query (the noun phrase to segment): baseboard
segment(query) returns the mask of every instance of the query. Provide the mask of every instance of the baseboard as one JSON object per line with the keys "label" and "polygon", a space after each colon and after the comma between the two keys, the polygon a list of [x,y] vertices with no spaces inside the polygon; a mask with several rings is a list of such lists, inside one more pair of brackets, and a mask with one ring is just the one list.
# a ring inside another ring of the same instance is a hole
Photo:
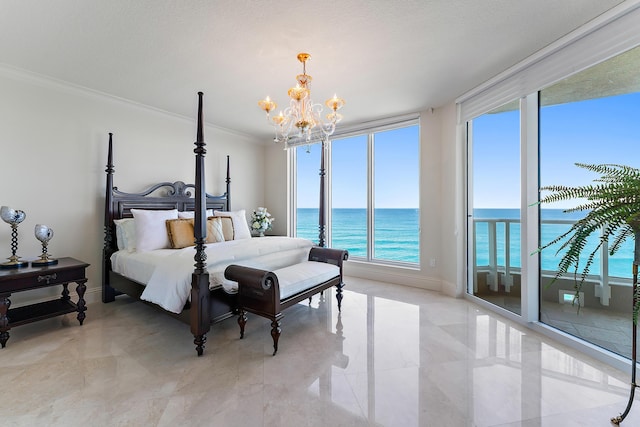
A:
{"label": "baseboard", "polygon": [[[97,303],[102,301],[102,289],[101,287],[97,287],[95,288],[91,288],[86,290],[85,295],[85,300],[87,304],[93,303]],[[75,300],[77,301],[77,293],[75,296]]]}
{"label": "baseboard", "polygon": [[442,282],[439,278],[427,277],[418,270],[409,269],[397,266],[372,264],[354,261],[347,261],[344,265],[344,274],[348,276],[385,282],[415,287],[427,290],[438,291],[442,291]]}
{"label": "baseboard", "polygon": [[459,298],[463,296],[464,294],[461,286],[460,289],[456,284],[451,282],[445,281],[443,280],[441,283],[441,291],[444,295],[449,296],[455,298]]}

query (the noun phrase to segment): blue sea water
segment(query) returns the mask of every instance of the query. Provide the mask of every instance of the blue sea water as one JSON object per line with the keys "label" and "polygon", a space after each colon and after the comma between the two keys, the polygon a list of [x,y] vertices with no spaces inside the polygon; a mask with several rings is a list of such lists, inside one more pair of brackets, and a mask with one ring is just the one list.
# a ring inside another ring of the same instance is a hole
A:
{"label": "blue sea water", "polygon": [[[496,227],[497,263],[500,267],[505,265],[505,255],[506,227],[509,226],[509,246],[510,266],[520,268],[521,264],[520,253],[520,236],[519,209],[475,209],[474,216],[476,227],[476,265],[481,266],[489,265],[489,223],[481,220],[497,220]],[[570,229],[572,223],[582,218],[585,215],[579,212],[566,213],[561,209],[541,209],[540,216],[541,221],[540,234],[542,244],[549,242]],[[633,240],[627,240],[614,256],[608,256],[609,277],[632,278]],[[554,245],[542,251],[540,261],[542,270],[556,271],[563,252],[557,253],[560,245]],[[595,234],[588,242],[584,249],[585,259],[592,250],[598,246],[599,238]],[[598,253],[590,269],[590,274],[600,275],[600,257]],[[580,270],[585,263],[581,260]]]}
{"label": "blue sea water", "polygon": [[[419,263],[419,209],[376,209],[374,215],[374,243],[373,254],[375,259]],[[492,220],[496,225],[497,265],[505,266],[506,227],[509,226],[509,247],[510,267],[521,268],[520,249],[520,226],[518,209],[475,209],[474,214],[476,225],[476,266],[489,265],[489,223],[482,220]],[[332,247],[348,249],[351,256],[366,257],[367,221],[365,209],[332,209]],[[541,209],[541,239],[543,243],[550,241],[570,228],[572,223],[583,216],[579,213],[565,213],[559,209]],[[633,242],[628,240],[615,255],[609,257],[609,276],[630,278],[633,255]],[[318,210],[313,208],[299,208],[297,212],[297,236],[318,242]],[[561,256],[556,254],[557,246],[545,249],[541,254],[541,266],[543,270],[555,271]],[[600,260],[599,255],[589,271],[593,274],[600,274]],[[584,250],[595,248],[599,240],[595,235]],[[560,221],[563,223],[552,223],[548,221]]]}
{"label": "blue sea water", "polygon": [[[415,263],[419,263],[419,209],[375,209],[374,216],[374,234],[373,257],[377,259]],[[367,222],[366,209],[350,209],[342,208],[332,210],[332,239],[331,246],[337,248],[348,249],[350,256],[367,257]],[[311,208],[298,208],[297,213],[297,236],[318,242],[318,210]]]}

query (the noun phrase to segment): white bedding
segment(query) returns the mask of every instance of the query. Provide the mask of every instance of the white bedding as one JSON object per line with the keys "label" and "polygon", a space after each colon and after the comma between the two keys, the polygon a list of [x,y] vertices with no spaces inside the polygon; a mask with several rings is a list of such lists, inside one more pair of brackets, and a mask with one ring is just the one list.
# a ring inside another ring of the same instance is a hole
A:
{"label": "white bedding", "polygon": [[[130,253],[125,250],[118,251],[112,255],[111,260],[113,271],[140,283],[146,284],[141,299],[157,304],[171,312],[180,313],[189,297],[191,288],[191,278],[194,268],[195,247],[179,249],[162,249],[146,252],[136,252]],[[297,238],[269,236],[267,237],[236,240],[206,245],[207,267],[210,277],[210,286],[222,285],[228,293],[237,291],[237,283],[224,279],[224,269],[231,264],[235,264],[270,270],[278,269],[307,260],[309,252],[313,244],[309,240]]]}

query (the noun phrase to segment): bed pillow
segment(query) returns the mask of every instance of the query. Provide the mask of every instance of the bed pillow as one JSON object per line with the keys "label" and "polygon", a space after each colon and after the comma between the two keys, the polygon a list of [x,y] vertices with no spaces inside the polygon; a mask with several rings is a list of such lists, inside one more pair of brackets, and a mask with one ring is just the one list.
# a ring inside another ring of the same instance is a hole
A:
{"label": "bed pillow", "polygon": [[234,240],[234,230],[232,218],[229,216],[216,216],[215,218],[220,219],[221,226],[224,238],[225,241],[229,241]]}
{"label": "bed pillow", "polygon": [[129,252],[134,252],[136,249],[135,245],[136,241],[135,226],[135,222],[133,218],[123,218],[114,220],[116,231],[116,239],[118,250],[126,250]]}
{"label": "bed pillow", "polygon": [[153,210],[131,209],[133,215],[135,220],[136,247],[136,251],[141,252],[149,251],[157,249],[169,248],[170,244],[166,227],[166,221],[179,218],[177,209],[169,210]]}
{"label": "bed pillow", "polygon": [[206,242],[211,243],[224,242],[226,239],[223,230],[222,222],[222,218],[216,217],[209,217],[207,220],[207,237]]}
{"label": "bed pillow", "polygon": [[236,211],[219,211],[215,210],[214,213],[215,216],[226,216],[231,217],[234,231],[234,240],[246,239],[251,238],[251,233],[249,229],[246,217],[246,211],[243,209]]}
{"label": "bed pillow", "polygon": [[[194,223],[194,219],[188,218],[179,218],[166,221],[166,228],[171,248],[178,249],[195,246]],[[225,241],[222,226],[221,218],[215,217],[209,217],[207,221],[207,235],[205,243],[216,243]]]}
{"label": "bed pillow", "polygon": [[166,231],[169,241],[169,246],[174,249],[179,249],[195,245],[194,228],[194,219],[180,218],[178,219],[173,219],[165,221]]}
{"label": "bed pillow", "polygon": [[[178,214],[178,218],[194,218],[195,216],[195,212],[193,211],[179,211]],[[213,209],[207,209],[206,212],[206,216],[209,217],[213,216]]]}

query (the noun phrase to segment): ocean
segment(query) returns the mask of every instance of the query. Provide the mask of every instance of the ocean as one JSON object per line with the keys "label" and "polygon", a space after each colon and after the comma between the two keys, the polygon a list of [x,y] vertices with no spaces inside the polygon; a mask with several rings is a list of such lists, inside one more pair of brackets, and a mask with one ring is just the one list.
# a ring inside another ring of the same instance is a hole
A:
{"label": "ocean", "polygon": [[[419,263],[419,209],[376,209],[374,216],[374,259],[414,263]],[[510,267],[521,268],[519,209],[476,209],[473,214],[476,221],[476,266],[489,266],[489,223],[495,223],[497,262],[499,266],[505,266],[506,230],[507,223],[509,227],[509,246]],[[366,257],[366,209],[333,209],[332,215],[333,225],[331,247],[348,249],[350,256]],[[567,214],[560,209],[541,209],[541,242],[548,242],[570,228],[572,222],[583,217],[580,213]],[[633,259],[633,242],[629,239],[614,256],[609,256],[609,276],[614,277],[631,278],[631,267]],[[298,221],[297,236],[318,242],[318,210],[313,208],[301,208],[297,210]],[[551,247],[544,250],[541,255],[541,266],[543,270],[556,271],[560,255],[556,255],[556,248]],[[600,273],[599,255],[589,271],[596,275]],[[595,235],[584,250],[594,248],[599,241]]]}
{"label": "ocean", "polygon": [[[373,254],[375,259],[414,263],[419,263],[419,209],[376,209],[374,215],[374,247]],[[343,208],[332,210],[332,239],[331,246],[337,248],[348,249],[350,256],[366,257],[367,224],[366,209],[351,209]],[[313,208],[298,208],[297,213],[297,236],[318,242],[318,210]]]}
{"label": "ocean", "polygon": [[[474,214],[476,225],[476,266],[489,266],[489,222],[496,222],[497,265],[505,266],[505,244],[506,224],[509,224],[509,244],[510,266],[520,268],[521,264],[520,253],[520,234],[519,209],[475,209]],[[566,213],[561,209],[541,209],[541,240],[543,244],[554,239],[571,228],[571,224],[585,215],[579,212]],[[633,249],[633,239],[628,239],[614,256],[608,256],[609,277],[632,278]],[[542,270],[555,272],[562,254],[556,254],[560,245],[554,245],[542,251],[540,261]],[[592,250],[598,246],[599,238],[595,234],[588,242],[584,249],[585,259]],[[600,257],[598,253],[590,269],[590,274],[600,275]],[[584,266],[585,261],[581,260],[580,269]]]}

